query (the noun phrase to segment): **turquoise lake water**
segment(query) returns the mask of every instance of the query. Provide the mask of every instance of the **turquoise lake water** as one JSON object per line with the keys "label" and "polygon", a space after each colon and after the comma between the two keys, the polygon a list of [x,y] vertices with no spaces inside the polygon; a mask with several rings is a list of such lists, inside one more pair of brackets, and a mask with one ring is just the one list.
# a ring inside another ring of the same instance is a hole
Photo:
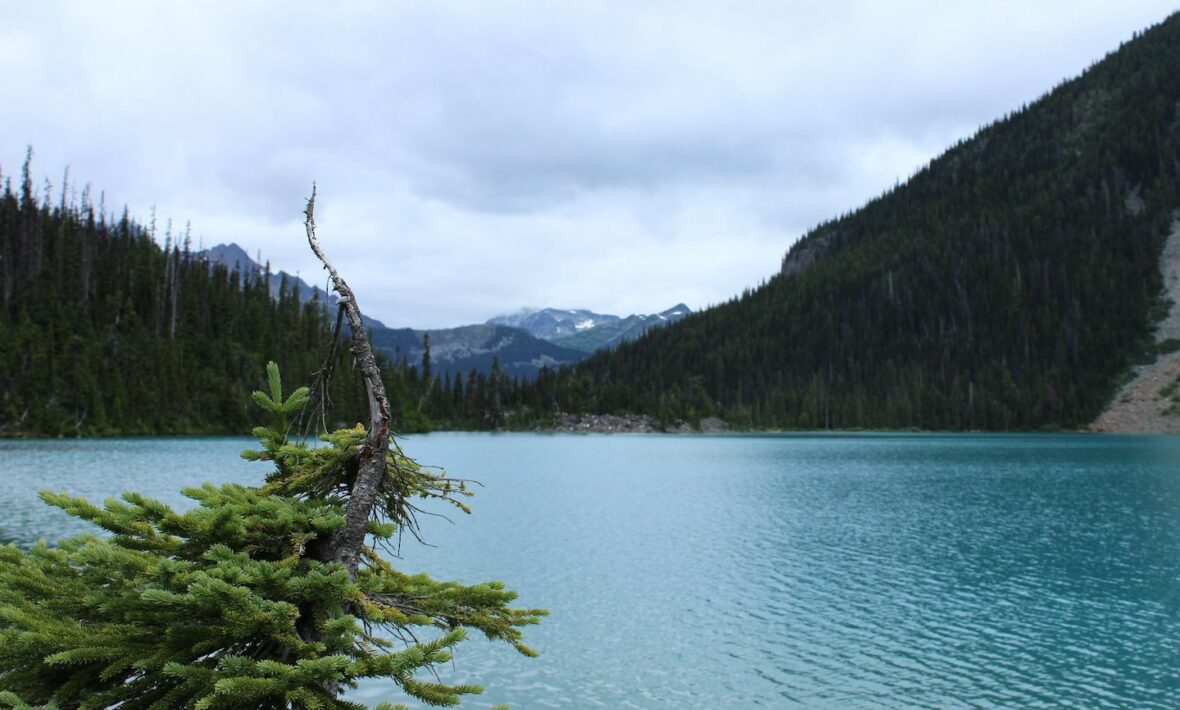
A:
{"label": "turquoise lake water", "polygon": [[[480,482],[473,515],[422,521],[428,548],[407,541],[402,548],[401,568],[469,582],[500,578],[520,592],[520,605],[548,607],[552,615],[526,635],[543,656],[523,659],[505,645],[473,639],[461,645],[452,668],[440,669],[443,680],[481,683],[488,691],[463,703],[468,708],[507,702],[517,708],[974,707],[1180,707],[1180,438],[1073,435],[934,435],[736,436],[473,434],[446,433],[414,437],[403,444],[409,455]],[[66,490],[99,499],[133,487],[178,504],[177,488],[199,481],[259,483],[267,467],[238,459],[247,439],[138,439],[134,440],[0,442],[0,541],[26,544],[87,529],[35,499],[35,488]],[[350,696],[367,703],[400,698],[375,683]]]}

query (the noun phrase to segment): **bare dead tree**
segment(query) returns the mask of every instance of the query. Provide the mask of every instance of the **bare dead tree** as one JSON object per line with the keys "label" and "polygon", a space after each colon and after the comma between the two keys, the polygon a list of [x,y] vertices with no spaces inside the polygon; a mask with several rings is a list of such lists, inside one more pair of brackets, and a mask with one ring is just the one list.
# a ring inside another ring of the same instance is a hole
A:
{"label": "bare dead tree", "polygon": [[367,337],[363,319],[353,291],[324,255],[316,237],[314,213],[316,190],[314,184],[312,194],[307,203],[305,225],[309,245],[330,275],[333,286],[339,295],[338,303],[346,316],[351,331],[352,351],[356,363],[361,373],[369,404],[370,420],[366,440],[359,454],[359,466],[345,511],[345,524],[332,538],[326,550],[325,560],[341,562],[355,579],[358,570],[368,522],[372,513],[385,472],[391,437],[391,423],[390,406],[375,357]]}

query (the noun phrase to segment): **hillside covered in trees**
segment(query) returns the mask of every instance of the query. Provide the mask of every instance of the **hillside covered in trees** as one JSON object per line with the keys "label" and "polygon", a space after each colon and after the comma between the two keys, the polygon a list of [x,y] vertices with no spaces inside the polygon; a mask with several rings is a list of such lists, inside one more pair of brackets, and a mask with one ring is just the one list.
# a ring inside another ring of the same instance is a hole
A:
{"label": "hillside covered in trees", "polygon": [[[666,424],[718,415],[735,426],[806,428],[1026,429],[1085,425],[1104,407],[1131,362],[1152,356],[1152,319],[1161,311],[1159,257],[1165,234],[1180,214],[1180,21],[1179,14],[1136,37],[1076,78],[949,149],[908,180],[863,207],[815,228],[787,252],[781,271],[757,289],[561,371],[543,370],[532,383],[516,379],[495,361],[487,372],[451,373],[432,366],[430,352],[381,362],[397,431],[533,427],[557,412],[651,414]],[[264,362],[274,360],[293,378],[312,376],[331,343],[335,313],[317,299],[308,302],[290,285],[268,290],[267,274],[235,272],[190,252],[187,236],[111,216],[83,190],[79,200],[69,184],[36,190],[26,161],[15,189],[9,176],[0,199],[0,435],[77,435],[241,432],[252,416],[238,394],[257,387]],[[336,384],[328,426],[355,422],[364,412],[363,394]],[[352,366],[347,348],[336,348],[336,367]]]}
{"label": "hillside covered in trees", "polygon": [[[240,393],[261,388],[265,362],[276,361],[294,382],[309,383],[329,355],[337,313],[318,297],[302,298],[294,280],[270,284],[269,269],[236,270],[190,249],[188,233],[139,224],[125,211],[116,219],[84,189],[79,194],[68,181],[35,189],[30,152],[15,186],[9,176],[0,197],[0,436],[63,436],[240,433],[255,423],[256,413]],[[472,429],[494,428],[547,411],[540,403],[544,387],[527,387],[494,361],[489,372],[443,373],[432,367],[428,347],[420,359],[378,358],[392,403],[394,429],[400,432],[426,431],[436,426]],[[350,425],[365,418],[368,404],[356,378],[336,376],[330,380],[329,409],[315,424],[321,429]],[[336,372],[352,367],[352,357],[346,345],[338,345],[330,359]]]}
{"label": "hillside covered in trees", "polygon": [[1175,15],[1133,39],[1071,81],[952,147],[907,181],[859,209],[815,228],[788,252],[781,271],[760,288],[610,352],[600,352],[548,386],[566,411],[643,412],[671,419],[719,415],[737,425],[812,428],[1018,429],[1080,426],[1103,408],[1129,364],[1151,347],[1150,330],[1160,291],[1158,261],[1164,235],[1180,209],[1180,15]]}
{"label": "hillside covered in trees", "polygon": [[[125,213],[115,220],[84,189],[77,200],[67,180],[60,186],[57,200],[49,183],[35,191],[27,160],[15,191],[10,177],[0,200],[0,434],[76,435],[240,432],[255,418],[240,393],[258,387],[266,360],[274,359],[294,373],[317,371],[330,334],[328,316],[314,305],[302,306],[289,290],[272,300],[262,280],[243,277],[193,258],[186,235],[174,235],[169,226],[162,246],[153,239],[154,225],[144,228]],[[337,392],[337,399],[346,405],[349,393]]]}

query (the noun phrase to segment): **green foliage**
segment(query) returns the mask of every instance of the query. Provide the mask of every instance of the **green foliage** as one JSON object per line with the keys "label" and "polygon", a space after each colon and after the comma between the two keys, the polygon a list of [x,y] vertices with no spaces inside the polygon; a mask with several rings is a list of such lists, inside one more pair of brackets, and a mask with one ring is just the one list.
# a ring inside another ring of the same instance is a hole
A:
{"label": "green foliage", "polygon": [[1155,360],[1150,324],[1163,313],[1158,257],[1180,205],[1180,19],[1178,13],[1132,40],[1084,73],[946,151],[905,182],[856,210],[815,228],[789,251],[780,274],[737,298],[592,357],[544,384],[565,412],[648,413],[666,422],[703,416],[711,408],[723,418],[763,428],[1030,429],[1080,426],[1099,414],[1133,359]]}
{"label": "green foliage", "polygon": [[1159,390],[1159,396],[1165,400],[1165,406],[1162,413],[1169,416],[1175,416],[1180,413],[1180,378],[1176,378]]}
{"label": "green foliage", "polygon": [[[319,370],[332,339],[335,316],[317,296],[308,302],[291,283],[264,271],[245,273],[207,262],[167,229],[162,248],[154,225],[145,228],[126,213],[116,220],[84,197],[80,203],[54,203],[14,192],[10,185],[0,192],[0,436],[64,436],[239,433],[257,422],[239,394],[260,386],[257,376],[267,359],[277,359],[284,372],[309,373]],[[393,430],[408,433],[431,431],[436,417],[450,427],[485,428],[502,421],[510,384],[503,373],[474,377],[473,399],[455,405],[425,356],[419,368],[406,362],[392,363],[377,354],[391,402]],[[359,382],[334,377],[327,395],[332,407],[313,414],[326,431],[366,418],[367,399]],[[351,352],[338,346],[332,367],[339,373],[351,368]]]}
{"label": "green foliage", "polygon": [[28,707],[24,702],[87,708],[359,708],[338,698],[336,691],[368,678],[389,678],[410,696],[432,705],[454,705],[480,687],[421,680],[421,674],[450,661],[452,650],[472,628],[529,656],[536,653],[522,642],[521,627],[536,623],[545,611],[509,607],[516,595],[498,582],[467,585],[400,573],[374,549],[414,522],[407,496],[447,499],[467,491],[441,474],[425,471],[399,451],[391,454],[379,513],[370,524],[371,540],[355,580],[340,564],[322,561],[316,554],[342,524],[349,488],[347,480],[366,432],[359,427],[324,436],[325,445],[315,449],[287,442],[287,418],[308,401],[303,387],[284,399],[277,366],[268,366],[269,392],[256,392],[253,399],[273,417],[271,426],[256,430],[263,450],[244,453],[248,459],[274,462],[275,468],[264,487],[207,484],[183,492],[198,505],[184,514],[137,492],[97,505],[63,493],[42,493],[43,500],[104,529],[109,536],[86,535],[23,551],[11,546],[0,548],[0,689],[0,707]]}
{"label": "green foliage", "polygon": [[10,692],[5,691],[0,693],[0,708],[11,708],[15,710],[59,710],[59,706],[55,703],[34,706],[26,703],[18,696]]}
{"label": "green foliage", "polygon": [[[70,186],[63,185],[63,200],[51,203],[6,187],[0,191],[0,436],[70,436],[215,433],[241,433],[255,423],[255,415],[240,393],[259,387],[258,375],[267,361],[274,358],[286,372],[304,375],[320,368],[332,336],[334,316],[318,298],[308,301],[293,286],[262,271],[246,273],[212,264],[189,249],[186,236],[138,224],[125,212],[114,218],[83,194],[80,204],[66,201]],[[357,382],[338,377],[331,388],[332,422],[353,423],[367,411],[364,391]],[[351,366],[348,348],[339,348],[334,362],[338,372]]]}
{"label": "green foliage", "polygon": [[1159,355],[1168,355],[1180,351],[1180,339],[1174,338],[1168,338],[1156,344],[1156,350]]}

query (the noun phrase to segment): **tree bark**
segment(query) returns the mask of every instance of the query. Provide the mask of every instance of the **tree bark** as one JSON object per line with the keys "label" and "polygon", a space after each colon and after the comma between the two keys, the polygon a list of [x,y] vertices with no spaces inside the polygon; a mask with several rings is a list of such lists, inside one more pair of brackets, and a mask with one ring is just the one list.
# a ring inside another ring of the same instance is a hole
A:
{"label": "tree bark", "polygon": [[308,241],[312,250],[328,272],[350,326],[352,344],[351,348],[357,365],[361,372],[369,403],[370,421],[366,440],[359,454],[358,474],[351,490],[345,513],[345,524],[333,537],[327,549],[327,559],[343,563],[352,577],[356,576],[368,522],[385,473],[391,433],[391,422],[389,402],[354,293],[325,256],[316,238],[314,214],[316,191],[313,184],[313,192],[307,203],[305,224]]}

